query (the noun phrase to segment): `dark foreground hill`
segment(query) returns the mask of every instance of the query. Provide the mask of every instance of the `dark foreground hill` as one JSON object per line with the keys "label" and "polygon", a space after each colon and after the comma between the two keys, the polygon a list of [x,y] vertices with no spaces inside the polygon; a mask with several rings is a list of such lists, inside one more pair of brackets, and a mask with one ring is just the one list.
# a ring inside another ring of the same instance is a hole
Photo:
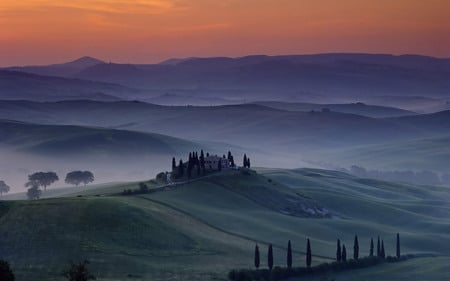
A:
{"label": "dark foreground hill", "polygon": [[[268,243],[274,243],[275,265],[284,265],[287,240],[292,240],[294,252],[294,264],[304,266],[305,237],[311,238],[313,253],[313,264],[333,260],[336,238],[340,238],[350,250],[355,233],[359,234],[361,255],[368,255],[370,238],[379,235],[383,238],[388,256],[395,251],[395,232],[401,232],[403,253],[434,253],[447,256],[450,252],[448,230],[449,211],[446,202],[450,197],[447,188],[413,186],[359,178],[338,172],[306,169],[296,170],[261,170],[262,174],[234,171],[215,175],[202,179],[169,187],[163,191],[144,195],[122,196],[113,195],[126,188],[139,188],[137,183],[70,189],[61,197],[36,201],[0,201],[0,249],[3,258],[8,259],[20,280],[60,280],[59,273],[68,261],[88,258],[91,262],[91,270],[101,280],[224,280],[229,269],[253,267],[253,247],[258,242],[264,258]],[[312,202],[329,210],[334,214],[333,218],[314,218],[287,214],[271,207],[271,203],[259,201],[260,190],[267,193],[263,196],[276,202],[280,194],[296,194],[300,202]],[[375,270],[387,280],[395,280],[395,272],[402,272],[402,266],[418,266],[412,271],[418,279],[442,280],[447,272],[440,266],[449,262],[447,257],[418,259],[399,266],[384,265],[367,271]],[[434,263],[432,272],[425,270],[430,263]],[[372,276],[364,280],[379,280]],[[267,267],[263,258],[261,267]],[[157,187],[149,182],[151,188]]]}

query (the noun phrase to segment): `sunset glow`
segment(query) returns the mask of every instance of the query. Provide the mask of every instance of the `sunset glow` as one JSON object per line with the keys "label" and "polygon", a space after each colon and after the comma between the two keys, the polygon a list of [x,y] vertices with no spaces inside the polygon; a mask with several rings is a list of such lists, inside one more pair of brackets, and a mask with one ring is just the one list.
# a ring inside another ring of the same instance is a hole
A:
{"label": "sunset glow", "polygon": [[74,0],[68,1],[46,0],[5,0],[0,2],[0,65],[40,64],[64,61],[86,55],[117,62],[157,62],[170,57],[211,56],[239,56],[251,54],[292,54],[330,52],[358,52],[402,54],[407,53],[422,54],[450,58],[450,0],[380,0],[376,1],[358,0],[221,0]]}

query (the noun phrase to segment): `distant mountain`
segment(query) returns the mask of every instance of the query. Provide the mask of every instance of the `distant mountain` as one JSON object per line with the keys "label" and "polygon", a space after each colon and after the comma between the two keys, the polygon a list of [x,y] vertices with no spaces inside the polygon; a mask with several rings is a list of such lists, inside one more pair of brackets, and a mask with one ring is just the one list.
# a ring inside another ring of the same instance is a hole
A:
{"label": "distant mountain", "polygon": [[229,99],[241,98],[253,101],[267,99],[282,101],[308,100],[314,102],[314,97],[324,95],[330,98],[350,99],[357,100],[364,97],[388,95],[409,96],[414,95],[432,97],[450,95],[450,59],[440,59],[431,57],[407,55],[403,56],[360,54],[319,54],[317,55],[268,56],[252,56],[237,58],[202,58],[176,59],[153,65],[98,64],[83,70],[74,76],[79,78],[116,83],[132,87],[156,90],[192,90],[197,97],[217,97]]}
{"label": "distant mountain", "polygon": [[408,115],[415,115],[418,113],[397,108],[391,107],[369,105],[362,103],[340,104],[324,104],[302,103],[290,103],[284,102],[264,101],[262,102],[254,102],[257,104],[274,108],[291,111],[327,111],[329,110],[344,113],[355,114],[364,116],[377,118],[392,117],[396,117]]}
{"label": "distant mountain", "polygon": [[206,97],[198,97],[180,94],[173,94],[168,93],[147,99],[144,101],[151,103],[161,105],[167,105],[182,106],[186,105],[207,106],[221,105],[236,104],[240,102],[228,100],[220,98],[210,97],[212,98]]}
{"label": "distant mountain", "polygon": [[86,68],[91,67],[95,65],[104,63],[103,61],[90,57],[86,56],[70,62],[58,64],[38,66],[33,66],[13,67],[7,68],[7,70],[18,71],[35,74],[47,76],[70,77],[81,71]]}
{"label": "distant mountain", "polygon": [[94,157],[106,157],[106,158],[138,156],[142,157],[154,155],[172,155],[177,153],[190,151],[199,145],[192,142],[157,134],[145,133],[102,128],[61,125],[40,125],[14,121],[0,120],[0,146],[12,148],[21,152],[25,152],[48,156],[65,156],[73,158]]}
{"label": "distant mountain", "polygon": [[24,99],[38,101],[52,101],[76,99],[85,99],[109,101],[120,100],[121,97],[130,98],[137,95],[139,91],[134,89],[109,83],[97,82],[75,79],[47,76],[43,76],[15,71],[10,71],[0,70],[0,99],[6,99],[13,100]]}

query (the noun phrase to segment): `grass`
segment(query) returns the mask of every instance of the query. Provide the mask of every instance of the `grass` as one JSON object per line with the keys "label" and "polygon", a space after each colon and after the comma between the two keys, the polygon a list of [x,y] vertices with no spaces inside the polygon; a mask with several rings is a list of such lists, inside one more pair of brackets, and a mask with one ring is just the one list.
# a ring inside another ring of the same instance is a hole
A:
{"label": "grass", "polygon": [[[59,274],[70,259],[90,259],[92,271],[102,280],[225,280],[229,270],[236,268],[251,268],[253,263],[253,250],[256,243],[260,245],[262,268],[266,265],[267,243],[274,243],[275,266],[284,266],[287,240],[291,240],[294,252],[294,266],[303,266],[305,262],[306,237],[311,237],[313,264],[332,261],[335,255],[335,242],[338,237],[346,245],[350,257],[354,234],[359,235],[361,257],[368,254],[370,237],[380,236],[384,239],[387,256],[395,253],[395,233],[400,232],[403,253],[433,253],[439,255],[450,255],[450,209],[447,203],[450,198],[450,192],[444,187],[424,187],[357,178],[343,173],[310,169],[289,170],[275,169],[260,169],[259,174],[230,171],[169,188],[164,191],[145,195],[117,196],[124,189],[138,189],[138,183],[122,183],[48,191],[47,196],[55,197],[36,201],[0,201],[0,257],[8,259],[20,280],[26,280],[33,276],[33,280],[59,280]],[[306,217],[300,213],[288,215],[285,211],[286,199],[298,198],[297,204],[309,204],[330,210],[334,218]],[[402,273],[402,265],[394,264],[355,272],[364,280],[375,280],[365,273],[369,271]],[[442,276],[441,264],[448,258],[436,258],[436,273],[432,276]],[[423,258],[425,265],[418,268],[426,273],[433,259]],[[339,273],[338,280],[357,280],[347,278],[346,273]],[[271,200],[262,200],[259,190],[264,190],[264,196]],[[403,263],[412,267],[416,260]],[[158,186],[149,183],[151,189]]]}

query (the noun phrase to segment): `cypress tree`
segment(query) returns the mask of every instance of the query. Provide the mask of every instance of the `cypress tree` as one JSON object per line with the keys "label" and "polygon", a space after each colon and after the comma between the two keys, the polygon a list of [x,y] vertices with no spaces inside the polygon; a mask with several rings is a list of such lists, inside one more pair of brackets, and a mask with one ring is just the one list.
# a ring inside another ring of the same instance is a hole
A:
{"label": "cypress tree", "polygon": [[273,267],[273,253],[272,244],[270,244],[268,250],[268,266],[271,271]]}
{"label": "cypress tree", "polygon": [[345,262],[347,261],[347,254],[345,244],[343,244],[342,249],[342,261]]}
{"label": "cypress tree", "polygon": [[384,260],[385,256],[384,242],[382,239],[381,244],[381,249],[380,254],[381,258],[383,258]]}
{"label": "cypress tree", "polygon": [[338,239],[337,242],[336,260],[337,262],[341,262],[342,258],[342,254],[341,249],[340,239]]}
{"label": "cypress tree", "polygon": [[354,243],[354,247],[353,251],[354,249],[353,255],[355,260],[358,260],[359,256],[359,247],[358,238],[356,234],[355,236]]}
{"label": "cypress tree", "polygon": [[373,238],[371,238],[370,249],[370,255],[369,253],[370,257],[373,257],[374,253],[374,245]]}
{"label": "cypress tree", "polygon": [[401,255],[400,250],[400,238],[399,233],[397,233],[396,246],[396,254],[397,258],[400,258]]}
{"label": "cypress tree", "polygon": [[257,268],[258,269],[260,265],[260,257],[259,248],[257,244],[256,243],[254,257],[254,262],[255,268]]}
{"label": "cypress tree", "polygon": [[222,169],[222,162],[220,159],[218,162],[218,171],[221,171]]}
{"label": "cypress tree", "polygon": [[180,158],[178,170],[178,175],[179,177],[183,177],[184,172],[183,163],[183,162]]}
{"label": "cypress tree", "polygon": [[250,163],[250,158],[247,158],[247,168],[250,168],[251,164]]}
{"label": "cypress tree", "polygon": [[246,168],[247,166],[247,158],[246,154],[244,154],[243,163],[243,167]]}
{"label": "cypress tree", "polygon": [[288,243],[287,256],[287,267],[290,268],[292,267],[292,255],[291,242],[289,239]]}
{"label": "cypress tree", "polygon": [[377,246],[377,257],[381,257],[381,249],[380,242],[380,238],[378,235]]}
{"label": "cypress tree", "polygon": [[311,249],[310,241],[311,240],[307,239],[307,247],[306,260],[306,264],[308,268],[310,268],[312,260],[312,256]]}
{"label": "cypress tree", "polygon": [[172,159],[172,170],[173,172],[176,168],[176,161],[174,156]]}

